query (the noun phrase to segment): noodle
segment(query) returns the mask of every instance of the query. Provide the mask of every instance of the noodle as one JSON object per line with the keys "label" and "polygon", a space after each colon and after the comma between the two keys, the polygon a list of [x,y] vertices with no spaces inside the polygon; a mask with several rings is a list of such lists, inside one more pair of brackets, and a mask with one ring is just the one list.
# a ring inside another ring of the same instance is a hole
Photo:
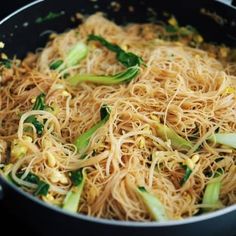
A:
{"label": "noodle", "polygon": [[[215,132],[236,133],[236,96],[234,92],[226,92],[230,88],[236,91],[236,69],[235,64],[217,57],[217,46],[204,49],[189,47],[186,43],[161,40],[156,36],[164,35],[163,26],[151,24],[132,24],[122,27],[106,19],[100,13],[89,17],[77,28],[56,36],[48,42],[45,48],[41,49],[35,54],[30,54],[20,62],[15,59],[11,69],[1,68],[0,107],[0,164],[5,164],[4,152],[5,146],[4,142],[11,143],[17,140],[27,151],[23,157],[10,159],[11,167],[5,174],[11,173],[12,179],[26,191],[32,193],[38,185],[26,181],[25,178],[29,173],[33,173],[50,185],[48,195],[39,198],[52,204],[62,205],[65,197],[73,185],[68,173],[83,167],[86,171],[85,184],[81,197],[78,212],[92,216],[110,219],[142,221],[151,221],[152,217],[136,190],[137,186],[145,186],[147,190],[159,199],[163,206],[169,219],[181,219],[192,216],[208,205],[201,202],[207,184],[214,180],[213,173],[217,170],[224,170],[220,177],[221,181],[220,200],[225,207],[236,203],[236,150],[229,147],[210,142],[206,139]],[[146,66],[141,66],[139,75],[130,82],[113,85],[99,85],[91,83],[82,83],[72,87],[61,77],[78,74],[107,75],[115,74],[122,71],[123,67],[117,60],[114,53],[93,42],[89,43],[88,55],[76,65],[59,72],[50,69],[49,65],[56,59],[64,59],[69,49],[78,41],[86,43],[89,34],[101,35],[108,41],[119,45],[123,50],[132,52],[142,57]],[[106,103],[110,108],[110,116],[107,122],[93,134],[86,151],[86,156],[81,157],[74,144],[75,139],[99,121],[99,108]],[[172,129],[180,136],[194,145],[188,151],[175,149],[167,135],[163,138],[158,135],[157,124],[159,122]],[[183,164],[195,155],[199,157],[189,178],[184,185],[179,184],[184,174]],[[32,110],[34,100],[41,93],[46,94],[46,103],[50,110]],[[38,135],[35,126],[26,122],[29,117],[36,117],[44,126],[43,135]],[[53,173],[57,173],[63,180],[53,181]],[[17,175],[19,171],[24,171],[22,176]],[[31,137],[32,141],[27,140],[27,136]]]}

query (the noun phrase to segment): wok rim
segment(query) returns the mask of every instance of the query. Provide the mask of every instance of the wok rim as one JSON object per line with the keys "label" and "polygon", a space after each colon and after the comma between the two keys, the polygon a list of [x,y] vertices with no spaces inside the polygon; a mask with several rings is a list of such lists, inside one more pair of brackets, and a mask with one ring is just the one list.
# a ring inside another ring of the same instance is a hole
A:
{"label": "wok rim", "polygon": [[[18,187],[11,183],[7,181],[4,177],[0,175],[0,187],[1,187],[1,181],[10,188],[19,194],[24,196],[27,199],[34,202],[43,207],[51,210],[59,214],[62,214],[75,219],[86,221],[93,223],[97,223],[101,224],[114,226],[133,227],[153,228],[158,227],[165,227],[178,226],[188,224],[196,223],[208,220],[219,217],[232,212],[236,211],[236,204],[220,209],[219,210],[201,215],[190,217],[184,219],[178,220],[172,220],[161,222],[154,222],[156,221],[148,222],[125,221],[123,220],[114,220],[102,218],[98,218],[93,216],[84,215],[80,213],[72,213],[62,209],[56,206],[46,203],[39,199],[24,191]],[[36,0],[19,8],[4,18],[0,21],[0,25],[1,25],[16,15],[21,13],[25,10],[38,4],[45,2],[45,0]],[[0,188],[0,192],[3,191],[3,199],[4,197],[4,187],[1,191],[1,188]]]}
{"label": "wok rim", "polygon": [[[119,220],[114,220],[85,215],[80,213],[72,213],[62,209],[56,206],[44,202],[36,197],[16,186],[12,183],[8,182],[4,177],[0,175],[0,185],[1,181],[10,188],[19,194],[22,195],[29,200],[34,202],[41,206],[51,210],[57,213],[61,214],[80,220],[107,225],[119,226],[128,227],[143,227],[147,228],[164,227],[178,226],[182,225],[195,223],[208,220],[225,215],[234,211],[236,211],[236,204],[232,205],[216,211],[210,213],[206,213],[202,215],[194,216],[179,220],[172,220],[161,222],[154,222],[156,221],[146,222],[129,221]],[[4,197],[4,186],[3,188],[3,199]]]}

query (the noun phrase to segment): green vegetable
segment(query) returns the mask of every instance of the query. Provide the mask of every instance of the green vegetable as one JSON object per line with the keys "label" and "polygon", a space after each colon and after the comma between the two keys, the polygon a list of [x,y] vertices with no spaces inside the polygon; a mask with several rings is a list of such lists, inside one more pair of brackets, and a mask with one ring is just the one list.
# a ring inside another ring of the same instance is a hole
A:
{"label": "green vegetable", "polygon": [[8,181],[14,184],[15,184],[14,180],[12,179],[11,172],[9,174],[9,168],[13,166],[13,165],[11,162],[10,164],[4,165],[0,167],[0,175],[2,176]]}
{"label": "green vegetable", "polygon": [[160,221],[164,221],[168,220],[168,218],[166,214],[165,210],[161,202],[154,196],[148,192],[146,190],[144,187],[138,187],[137,192],[142,199],[151,215],[153,219],[153,220]]}
{"label": "green vegetable", "polygon": [[46,94],[42,93],[38,96],[37,96],[36,100],[32,109],[33,110],[44,110],[46,106],[45,101],[45,95]]}
{"label": "green vegetable", "polygon": [[92,34],[88,36],[88,41],[97,41],[99,42],[108,49],[116,53],[116,57],[118,61],[122,63],[127,68],[138,65],[139,67],[142,62],[143,62],[142,58],[138,56],[131,52],[126,52],[117,45],[111,43],[107,41],[102,37],[97,35],[92,35]]}
{"label": "green vegetable", "polygon": [[179,30],[180,35],[184,37],[185,36],[191,36],[195,34],[198,34],[198,31],[193,27],[189,25],[185,27],[181,27]]}
{"label": "green vegetable", "polygon": [[95,75],[80,75],[78,74],[68,78],[67,81],[70,84],[74,86],[82,82],[92,82],[98,84],[103,84],[107,85],[116,84],[124,82],[128,82],[135,78],[138,74],[140,70],[140,66],[143,61],[141,57],[138,56],[131,52],[126,52],[117,45],[113,44],[110,43],[100,36],[94,35],[89,35],[88,40],[89,41],[97,41],[110,50],[116,53],[116,57],[119,62],[123,64],[123,65],[128,68],[126,70],[116,74],[107,76],[103,75],[99,76]]}
{"label": "green vegetable", "polygon": [[181,186],[184,185],[189,178],[192,172],[192,170],[187,166],[185,165],[181,166],[185,169],[185,173],[182,179],[181,178],[180,184]]}
{"label": "green vegetable", "polygon": [[44,127],[44,125],[36,119],[35,115],[34,118],[31,122],[34,126],[36,129],[37,134],[42,135]]}
{"label": "green vegetable", "polygon": [[212,207],[206,208],[202,210],[206,212],[207,212],[215,209],[222,205],[222,204],[219,199],[221,184],[221,179],[219,175],[221,174],[219,173],[217,173],[211,182],[207,184],[203,197],[202,203],[208,205],[212,205]]}
{"label": "green vegetable", "polygon": [[171,33],[177,33],[179,30],[178,26],[168,25],[166,25],[165,28],[166,32]]}
{"label": "green vegetable", "polygon": [[[27,176],[22,180],[24,180],[31,183],[35,184],[39,184],[37,183],[40,181],[39,177],[32,173],[30,171]],[[19,172],[17,175],[17,177],[21,178],[21,176],[25,173],[23,172]]]}
{"label": "green vegetable", "polygon": [[167,34],[162,35],[158,36],[162,39],[170,41],[175,41],[184,40],[185,43],[188,43],[189,46],[195,47],[202,43],[203,42],[203,38],[202,37],[195,28],[189,25],[182,27],[180,26],[174,17],[173,17],[168,20],[169,24],[165,25],[165,27],[164,27]]}
{"label": "green vegetable", "polygon": [[49,66],[49,67],[51,70],[55,70],[59,68],[57,67],[59,67],[63,64],[63,60],[56,60],[52,62]]}
{"label": "green vegetable", "polygon": [[[38,176],[30,172],[23,180],[28,182],[31,183],[36,184],[37,186],[36,190],[34,191],[34,195],[37,196],[45,196],[49,193],[48,192],[50,185],[45,182],[41,180],[40,179]],[[20,178],[24,173],[25,172],[20,172],[16,175]]]}
{"label": "green vegetable", "polygon": [[71,172],[71,179],[74,186],[71,189],[67,194],[64,200],[62,208],[71,212],[77,212],[81,195],[85,182],[85,178],[86,174],[84,170],[79,170]]}
{"label": "green vegetable", "polygon": [[5,175],[5,177],[7,181],[12,183],[15,184],[16,184],[12,178],[13,177],[9,174],[7,175]]}
{"label": "green vegetable", "polygon": [[70,177],[73,184],[76,186],[80,185],[81,181],[82,183],[83,177],[82,171],[78,170],[80,171],[73,171],[70,173]]}
{"label": "green vegetable", "polygon": [[85,58],[88,52],[88,48],[87,45],[82,42],[78,42],[75,46],[73,46],[67,54],[64,60],[64,62],[61,60],[57,60],[55,61],[50,65],[50,69],[53,69],[59,71],[59,72],[67,68],[74,66],[80,62],[83,58]]}
{"label": "green vegetable", "polygon": [[39,17],[34,21],[39,24],[50,20],[54,19],[63,15],[65,13],[61,12],[57,13],[53,12],[49,12],[48,15],[47,15],[43,17]]}
{"label": "green vegetable", "polygon": [[49,184],[48,184],[45,182],[41,180],[37,183],[38,185],[38,186],[35,192],[34,193],[35,196],[46,196],[48,193],[49,188]]}
{"label": "green vegetable", "polygon": [[70,84],[74,86],[82,82],[92,82],[92,83],[108,85],[117,84],[124,82],[128,82],[135,78],[139,72],[139,66],[134,66],[129,68],[124,71],[119,73],[112,76],[108,76],[100,75],[102,76],[90,75],[80,75],[78,74],[74,76],[68,78],[67,81]]}
{"label": "green vegetable", "polygon": [[170,128],[165,125],[158,123],[157,124],[157,133],[163,140],[167,140],[169,139],[171,140],[171,144],[174,148],[179,149],[190,150],[188,149],[192,148],[192,144],[191,142],[186,140],[177,134],[174,130]]}
{"label": "green vegetable", "polygon": [[231,147],[236,148],[236,133],[217,133],[207,138],[207,140],[221,144],[226,145]]}
{"label": "green vegetable", "polygon": [[[27,123],[32,123],[34,126],[37,132],[37,134],[41,135],[43,133],[44,125],[38,121],[36,117],[33,115],[31,116],[30,116],[24,121]],[[41,93],[43,94],[41,94],[37,97],[33,107],[32,110],[44,110],[46,108],[45,99],[45,94]]]}
{"label": "green vegetable", "polygon": [[109,108],[105,105],[103,105],[100,110],[100,114],[101,120],[91,128],[89,129],[84,133],[78,137],[75,141],[75,146],[77,147],[77,151],[81,153],[83,153],[86,149],[89,143],[91,137],[97,130],[98,129],[104,125],[109,118],[110,114]]}
{"label": "green vegetable", "polygon": [[8,59],[0,59],[0,65],[5,67],[6,68],[10,69],[12,66],[12,61]]}

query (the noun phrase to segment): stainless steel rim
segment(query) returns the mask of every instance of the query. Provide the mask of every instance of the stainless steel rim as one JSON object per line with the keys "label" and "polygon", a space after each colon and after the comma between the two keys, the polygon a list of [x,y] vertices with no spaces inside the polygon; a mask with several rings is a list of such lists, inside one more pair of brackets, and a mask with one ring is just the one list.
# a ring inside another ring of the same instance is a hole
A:
{"label": "stainless steel rim", "polygon": [[[61,209],[61,208],[48,204],[31,195],[17,187],[11,183],[7,182],[4,178],[0,176],[0,181],[4,182],[7,185],[17,193],[22,195],[32,201],[42,206],[61,214],[67,215],[69,217],[78,218],[76,219],[87,221],[93,223],[105,224],[110,225],[128,227],[167,227],[195,223],[202,221],[209,220],[213,218],[218,217],[231,212],[236,211],[236,204],[219,210],[214,212],[188,218],[181,220],[162,222],[141,222],[125,221],[111,220],[98,218],[90,216],[83,215],[78,213],[79,214],[74,214]],[[16,15],[29,8],[37,4],[44,2],[46,0],[37,0],[33,2],[20,8],[6,17],[0,21],[0,25]],[[1,187],[0,190],[1,193]]]}

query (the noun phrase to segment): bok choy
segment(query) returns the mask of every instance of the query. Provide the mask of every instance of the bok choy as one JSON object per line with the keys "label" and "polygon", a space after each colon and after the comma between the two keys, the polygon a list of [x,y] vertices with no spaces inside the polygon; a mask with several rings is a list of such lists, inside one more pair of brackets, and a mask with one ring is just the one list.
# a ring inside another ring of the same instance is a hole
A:
{"label": "bok choy", "polygon": [[[214,208],[219,202],[219,196],[221,184],[219,177],[217,178],[215,178],[213,182],[207,184],[207,186],[204,193],[203,200],[203,204],[212,205],[213,210]],[[210,210],[209,207],[206,211]]]}
{"label": "bok choy", "polygon": [[138,187],[137,190],[137,192],[142,199],[146,206],[153,219],[153,220],[160,221],[164,221],[168,220],[168,218],[165,211],[164,207],[157,197],[156,197],[150,193],[143,187]]}
{"label": "bok choy", "polygon": [[200,157],[199,154],[196,154],[191,157],[193,158],[188,158],[186,159],[184,164],[181,164],[181,167],[184,169],[185,173],[180,182],[180,184],[181,186],[185,184],[189,178],[192,173],[194,168],[195,168],[196,164],[199,160]]}
{"label": "bok choy", "polygon": [[81,194],[82,193],[85,182],[85,178],[86,174],[84,170],[78,170],[76,171],[70,172],[70,177],[73,184],[72,188],[70,190],[67,194],[64,200],[62,208],[71,212],[77,212],[78,207],[79,205]]}
{"label": "bok choy", "polygon": [[186,140],[180,136],[172,129],[167,126],[162,124],[158,122],[157,125],[157,134],[164,140],[170,139],[171,140],[171,144],[174,148],[178,149],[182,149],[187,150],[191,148],[192,147],[192,143],[191,142]]}
{"label": "bok choy", "polygon": [[[44,126],[41,122],[40,123],[34,115],[30,116],[25,120],[25,123],[32,123],[34,126],[37,132],[37,134],[41,135],[43,132]],[[38,96],[37,97],[33,107],[32,110],[44,110],[46,108],[45,99],[45,94],[43,93]]]}
{"label": "bok choy", "polygon": [[78,75],[78,74],[68,78],[67,81],[70,84],[74,86],[82,82],[91,82],[96,84],[100,84],[109,85],[118,84],[124,82],[128,82],[135,78],[136,76],[139,72],[139,66],[136,65],[136,66],[131,67],[124,71],[116,74],[112,76],[108,76],[100,75],[102,76],[90,75]]}
{"label": "bok choy", "polygon": [[2,59],[4,58],[0,59],[0,66],[4,66],[5,68],[10,69],[12,66],[12,61],[6,58]]}
{"label": "bok choy", "polygon": [[110,50],[116,53],[116,57],[119,62],[127,68],[126,70],[121,72],[114,75],[101,75],[77,74],[68,78],[67,81],[70,84],[74,86],[82,82],[90,82],[98,84],[102,84],[109,85],[116,84],[124,82],[129,82],[133,79],[138,75],[140,70],[140,66],[143,62],[142,58],[138,56],[131,52],[127,52],[122,49],[117,45],[111,43],[106,40],[100,36],[94,35],[89,35],[88,40],[89,41],[97,41]]}
{"label": "bok choy", "polygon": [[102,37],[100,36],[91,34],[91,35],[88,36],[88,41],[97,41],[99,42],[108,49],[113,52],[116,53],[116,57],[118,61],[128,68],[136,65],[140,66],[143,61],[141,57],[138,56],[131,52],[127,52],[122,49],[117,45],[109,42]]}
{"label": "bok choy", "polygon": [[202,203],[205,205],[209,205],[209,207],[202,210],[206,212],[211,211],[217,208],[222,206],[222,204],[219,199],[220,195],[221,184],[221,180],[220,173],[217,172],[212,180],[206,186],[203,197]]}
{"label": "bok choy", "polygon": [[215,134],[209,137],[208,138],[207,140],[220,144],[230,146],[228,147],[236,148],[236,133],[215,133]]}
{"label": "bok choy", "polygon": [[78,42],[75,46],[70,49],[65,58],[64,61],[60,59],[53,61],[49,66],[51,70],[56,70],[59,72],[60,72],[65,69],[76,65],[77,64],[83,59],[85,58],[88,52],[88,48],[86,44],[82,42]]}
{"label": "bok choy", "polygon": [[[34,192],[34,195],[37,196],[46,196],[48,194],[49,188],[50,187],[49,184],[42,180],[36,175],[30,172],[23,180],[37,185],[37,187]],[[24,173],[25,172],[21,172],[16,175],[20,178]]]}
{"label": "bok choy", "polygon": [[109,118],[110,114],[110,112],[109,107],[108,107],[105,105],[103,105],[100,110],[100,114],[101,120],[96,124],[85,132],[78,137],[75,141],[75,145],[77,148],[77,150],[79,153],[83,153],[86,149],[89,143],[90,139],[95,132],[106,123]]}
{"label": "bok choy", "polygon": [[188,165],[183,165],[183,167],[185,171],[185,173],[183,177],[180,182],[181,187],[183,185],[184,185],[189,178],[192,172],[192,169],[187,166]]}

